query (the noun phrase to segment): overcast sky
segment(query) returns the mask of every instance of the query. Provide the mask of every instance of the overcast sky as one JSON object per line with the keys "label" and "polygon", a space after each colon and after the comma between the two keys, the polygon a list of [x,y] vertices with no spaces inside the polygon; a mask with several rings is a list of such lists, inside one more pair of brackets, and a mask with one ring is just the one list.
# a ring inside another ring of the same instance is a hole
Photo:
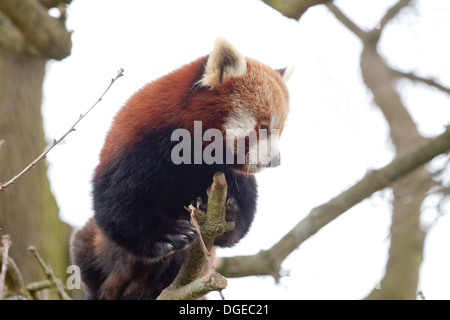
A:
{"label": "overcast sky", "polygon": [[[43,112],[48,140],[61,136],[99,97],[119,68],[125,68],[125,77],[118,80],[104,99],[48,157],[50,180],[64,220],[80,227],[91,214],[90,182],[105,135],[115,113],[138,88],[164,74],[209,52],[218,36],[226,37],[242,53],[276,68],[294,64],[295,71],[288,84],[291,96],[291,112],[281,140],[282,165],[258,174],[260,199],[256,219],[247,237],[234,248],[219,251],[219,255],[251,254],[270,247],[315,207],[335,196],[361,178],[368,169],[378,168],[388,163],[393,157],[387,126],[361,81],[359,66],[360,43],[322,5],[311,9],[298,22],[284,17],[258,0],[98,1],[74,1],[69,7],[68,27],[74,31],[72,55],[61,62],[50,62],[45,83]],[[290,276],[283,277],[277,286],[270,277],[252,277],[230,280],[224,295],[228,299],[360,299],[367,295],[382,277],[389,247],[390,193],[389,189],[378,193],[350,210],[307,241],[286,260],[282,267]],[[403,13],[398,20],[386,29],[379,48],[391,65],[403,70],[433,76],[450,86],[449,46],[446,38],[450,29],[450,4],[444,0],[421,1],[415,9]],[[450,271],[450,217],[446,214],[428,234],[419,290],[429,299],[449,299]],[[423,134],[432,136],[441,132],[450,118],[450,99],[439,92],[404,81],[399,84],[404,99]],[[385,0],[344,0],[335,2],[363,28],[374,28],[388,6],[396,2]],[[427,222],[434,218],[435,211],[427,212]],[[219,298],[218,294],[211,294],[210,299]]]}

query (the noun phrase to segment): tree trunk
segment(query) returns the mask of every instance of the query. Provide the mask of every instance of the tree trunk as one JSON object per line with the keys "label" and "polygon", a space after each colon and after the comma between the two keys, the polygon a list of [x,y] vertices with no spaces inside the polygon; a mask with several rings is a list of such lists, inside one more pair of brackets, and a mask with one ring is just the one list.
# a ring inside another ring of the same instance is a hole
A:
{"label": "tree trunk", "polygon": [[401,300],[412,300],[416,299],[420,268],[423,258],[423,250],[426,233],[420,229],[420,221],[421,205],[432,183],[429,173],[423,166],[393,184],[394,195],[392,221],[390,232],[391,236],[391,243],[389,251],[389,258],[386,267],[386,271],[378,289],[374,289],[368,297],[368,299]]}
{"label": "tree trunk", "polygon": [[[25,175],[14,185],[0,193],[0,225],[2,232],[11,236],[12,244],[10,255],[16,262],[24,277],[25,283],[42,279],[44,275],[36,262],[27,252],[27,246],[32,245],[37,247],[43,257],[52,267],[54,271],[59,277],[63,277],[68,264],[68,231],[66,226],[59,220],[56,202],[50,190],[49,183],[46,173],[47,169],[45,162],[41,162],[32,170]],[[0,150],[0,178],[2,182],[11,178],[20,171],[38,155],[42,152],[46,145],[41,114],[42,88],[45,71],[46,59],[13,53],[0,46],[0,87],[2,91],[0,98],[0,139],[4,140],[5,144]]]}
{"label": "tree trunk", "polygon": [[[373,290],[367,299],[416,299],[420,267],[423,259],[423,250],[425,235],[420,226],[420,217],[422,203],[434,183],[431,174],[422,166],[401,179],[392,184],[394,197],[393,201],[392,222],[390,232],[391,242],[385,275],[381,283],[381,287]],[[373,94],[374,100],[386,119],[390,129],[391,140],[398,154],[407,150],[412,146],[420,144],[424,139],[420,134],[417,127],[407,109],[403,104],[399,94],[394,87],[396,75],[379,55],[376,47],[379,37],[368,37],[361,55],[361,69],[364,82]]]}

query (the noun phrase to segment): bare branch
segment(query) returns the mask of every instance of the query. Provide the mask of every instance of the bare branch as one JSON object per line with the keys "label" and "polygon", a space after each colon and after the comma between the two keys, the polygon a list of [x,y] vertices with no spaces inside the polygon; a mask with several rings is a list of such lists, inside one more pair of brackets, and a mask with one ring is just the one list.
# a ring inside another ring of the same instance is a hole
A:
{"label": "bare branch", "polygon": [[411,0],[400,0],[387,11],[384,17],[380,20],[379,27],[366,32],[364,31],[358,26],[350,19],[335,5],[331,2],[326,4],[329,9],[341,23],[345,26],[360,39],[364,43],[370,42],[372,45],[377,43],[380,39],[381,33],[385,25],[399,13],[402,9],[410,4]]}
{"label": "bare branch", "polygon": [[364,31],[346,16],[333,2],[330,2],[326,4],[326,5],[330,11],[334,14],[335,17],[351,31],[362,41],[365,42],[368,36],[368,33]]}
{"label": "bare branch", "polygon": [[5,290],[5,286],[6,274],[7,273],[9,256],[8,254],[11,243],[11,241],[9,235],[3,235],[1,240],[2,246],[2,262],[0,276],[0,299],[2,299],[4,295]]}
{"label": "bare branch", "polygon": [[0,191],[3,191],[12,184],[13,184],[22,176],[27,172],[37,165],[42,159],[44,159],[51,149],[52,149],[59,143],[69,134],[74,131],[75,131],[75,127],[93,108],[101,101],[104,96],[109,90],[115,81],[119,78],[123,76],[124,71],[121,67],[117,73],[116,77],[112,79],[109,85],[100,97],[85,113],[80,115],[77,121],[71,126],[67,132],[66,132],[58,139],[53,140],[53,142],[33,161],[18,174],[8,181],[2,184],[0,182]]}
{"label": "bare branch", "polygon": [[57,7],[62,4],[65,5],[71,4],[72,0],[39,0],[39,1],[42,5],[48,9],[52,8]]}
{"label": "bare branch", "polygon": [[[176,278],[170,286],[163,290],[157,300],[174,299],[196,299],[213,290],[223,290],[226,286],[226,279],[217,274],[214,274],[198,279],[203,270],[205,263],[216,237],[234,228],[234,224],[231,224],[225,221],[225,217],[227,190],[227,185],[224,173],[216,173],[213,178],[213,182],[211,187],[204,221],[199,221],[201,228],[201,236],[194,241],[188,255],[179,272]],[[205,254],[201,244],[201,238],[208,252]]]}
{"label": "bare branch", "polygon": [[382,29],[389,21],[390,21],[404,8],[408,6],[411,2],[411,0],[399,0],[397,3],[388,10],[387,11],[380,21],[380,25]]}
{"label": "bare branch", "polygon": [[430,78],[427,78],[419,76],[413,73],[408,73],[396,70],[392,70],[395,74],[401,77],[404,77],[413,81],[423,82],[424,83],[428,85],[436,88],[444,92],[445,93],[450,94],[450,88],[446,87],[434,80]]}
{"label": "bare branch", "polygon": [[[253,275],[276,275],[279,271],[279,267],[282,261],[305,241],[323,227],[349,209],[370,196],[375,192],[387,187],[401,177],[423,165],[438,155],[450,151],[450,124],[441,135],[431,139],[425,140],[406,151],[396,156],[391,163],[380,169],[368,172],[359,182],[326,203],[315,208],[277,243],[267,250],[263,250],[256,255],[226,258],[220,259],[217,271],[227,277],[235,277]],[[251,271],[247,266],[249,265],[256,266],[256,271]]]}
{"label": "bare branch", "polygon": [[38,296],[37,295],[38,291],[40,291],[46,289],[50,289],[54,287],[53,283],[51,281],[47,280],[42,280],[40,281],[34,282],[27,285],[26,288],[32,299],[37,300],[38,300]]}
{"label": "bare branch", "polygon": [[158,300],[196,300],[213,291],[220,291],[226,288],[227,284],[227,280],[221,275],[217,273],[213,273],[199,279],[195,280],[187,285],[180,288],[174,288],[170,290],[163,290],[163,291],[158,298]]}
{"label": "bare branch", "polygon": [[[8,295],[5,299],[10,299],[14,297],[19,299],[23,299],[30,298],[27,293],[24,287],[24,284],[22,276],[16,264],[12,258],[8,256],[7,267],[6,274],[4,280],[1,280],[4,286],[7,290]],[[3,254],[0,254],[0,264],[4,265]],[[3,294],[5,293],[3,290]]]}
{"label": "bare branch", "polygon": [[72,300],[67,294],[64,289],[60,279],[56,278],[51,267],[45,263],[34,246],[29,246],[28,250],[32,256],[36,258],[36,259],[40,265],[44,273],[47,278],[52,284],[55,287],[59,297],[63,300]]}
{"label": "bare branch", "polygon": [[191,220],[197,232],[197,234],[199,238],[199,242],[202,249],[205,255],[206,260],[211,258],[211,255],[206,246],[202,237],[201,232],[201,228],[197,220],[196,215],[197,215],[196,212],[198,212],[196,208],[191,205],[189,207],[191,213],[190,214]]}

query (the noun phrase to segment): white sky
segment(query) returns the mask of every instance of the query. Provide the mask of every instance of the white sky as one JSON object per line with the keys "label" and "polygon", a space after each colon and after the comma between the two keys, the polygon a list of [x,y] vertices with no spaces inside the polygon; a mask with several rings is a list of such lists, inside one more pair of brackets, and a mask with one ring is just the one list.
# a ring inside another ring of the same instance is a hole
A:
{"label": "white sky", "polygon": [[[220,250],[219,255],[251,254],[270,247],[315,207],[335,196],[361,178],[368,169],[381,167],[389,162],[393,155],[386,124],[361,81],[359,66],[360,43],[322,6],[311,9],[298,22],[285,18],[258,0],[130,1],[97,0],[93,1],[75,1],[70,5],[68,27],[74,31],[72,56],[60,62],[49,63],[44,92],[44,117],[48,140],[61,136],[99,97],[119,68],[125,68],[125,76],[118,81],[104,99],[48,157],[50,166],[49,175],[64,220],[80,227],[91,214],[90,181],[107,130],[115,113],[132,93],[146,83],[210,51],[217,36],[225,36],[242,53],[277,68],[293,64],[296,70],[289,82],[291,98],[291,112],[282,139],[282,166],[258,174],[260,198],[257,215],[248,236],[232,249]],[[288,274],[277,286],[270,277],[252,277],[230,280],[224,294],[227,299],[360,299],[367,295],[382,277],[389,247],[390,208],[387,202],[391,195],[389,190],[378,193],[349,211],[307,241],[286,260],[282,267]],[[379,48],[391,65],[401,69],[435,77],[450,86],[449,44],[446,39],[450,30],[450,4],[446,0],[421,1],[415,10],[408,10],[385,33]],[[449,237],[450,217],[446,214],[428,234],[425,251],[425,262],[422,266],[420,288],[427,299],[450,299],[450,262]],[[399,85],[404,99],[423,134],[432,136],[441,132],[450,119],[450,97],[403,80]],[[396,2],[385,0],[344,0],[335,2],[363,28],[373,28],[388,6]],[[436,213],[429,209],[426,222],[432,221]],[[219,298],[218,294],[210,294],[211,299]]]}

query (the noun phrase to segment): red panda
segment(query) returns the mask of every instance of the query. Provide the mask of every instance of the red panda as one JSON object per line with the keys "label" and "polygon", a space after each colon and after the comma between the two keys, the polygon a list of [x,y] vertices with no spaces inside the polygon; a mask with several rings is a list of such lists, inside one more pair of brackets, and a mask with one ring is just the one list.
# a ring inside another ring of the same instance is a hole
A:
{"label": "red panda", "polygon": [[[285,83],[290,73],[285,69],[277,70],[242,55],[226,40],[218,38],[212,52],[148,84],[135,93],[118,112],[107,135],[93,179],[93,200],[94,216],[81,229],[74,232],[71,241],[71,262],[80,267],[83,287],[87,299],[155,299],[175,278],[196,235],[184,207],[200,198],[203,202],[207,202],[207,192],[215,172],[223,171],[228,183],[228,203],[225,220],[235,222],[235,229],[216,238],[215,245],[223,247],[234,246],[248,231],[256,212],[257,186],[254,174],[264,168],[280,164],[278,141],[288,115],[289,97]],[[197,122],[201,124],[201,137],[206,137],[208,130],[215,129],[214,139],[201,141],[200,154],[208,148],[215,161],[198,160],[195,147]],[[186,150],[179,150],[180,141],[174,138],[175,130],[194,135]],[[257,139],[249,139],[248,130],[256,132]],[[242,161],[237,161],[239,150],[243,152]],[[258,148],[266,148],[266,153],[257,152]],[[221,133],[224,138],[221,142],[216,133]],[[227,135],[231,130],[235,133],[231,138]],[[243,151],[239,147],[239,141],[243,142]],[[216,148],[212,152],[212,143]]]}

